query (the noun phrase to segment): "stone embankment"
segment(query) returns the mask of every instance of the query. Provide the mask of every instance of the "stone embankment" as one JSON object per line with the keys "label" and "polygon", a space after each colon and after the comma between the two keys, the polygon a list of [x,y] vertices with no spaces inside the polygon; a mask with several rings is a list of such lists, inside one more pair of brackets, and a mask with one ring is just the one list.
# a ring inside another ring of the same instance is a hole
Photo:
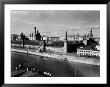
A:
{"label": "stone embankment", "polygon": [[[46,50],[50,50],[50,51],[63,53],[64,51],[63,47],[46,47]],[[24,45],[25,48],[34,49],[36,49],[37,51],[37,49],[42,47],[43,46],[31,45]],[[11,44],[12,47],[22,47],[22,44]]]}
{"label": "stone embankment", "polygon": [[51,58],[56,58],[57,59],[70,61],[82,63],[96,65],[100,65],[100,61],[96,59],[90,58],[81,57],[77,57],[72,55],[68,55],[63,53],[55,53],[51,52],[53,53],[49,52],[42,52],[42,53],[37,51],[33,51],[30,49],[16,49],[18,48],[14,49],[12,47],[11,51],[22,52],[23,53],[32,54],[36,55],[43,56]]}

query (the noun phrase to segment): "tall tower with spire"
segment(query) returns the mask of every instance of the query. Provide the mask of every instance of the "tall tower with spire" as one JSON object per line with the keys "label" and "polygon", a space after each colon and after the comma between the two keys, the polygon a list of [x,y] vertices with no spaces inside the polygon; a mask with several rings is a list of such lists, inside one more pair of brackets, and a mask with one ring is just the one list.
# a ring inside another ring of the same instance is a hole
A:
{"label": "tall tower with spire", "polygon": [[34,34],[34,38],[36,41],[36,27],[34,27],[34,31],[35,29]]}
{"label": "tall tower with spire", "polygon": [[92,30],[91,28],[90,34],[90,38],[93,38]]}
{"label": "tall tower with spire", "polygon": [[67,41],[67,29],[66,31],[64,43],[64,53],[65,53],[69,52],[67,50],[67,44],[68,46]]}

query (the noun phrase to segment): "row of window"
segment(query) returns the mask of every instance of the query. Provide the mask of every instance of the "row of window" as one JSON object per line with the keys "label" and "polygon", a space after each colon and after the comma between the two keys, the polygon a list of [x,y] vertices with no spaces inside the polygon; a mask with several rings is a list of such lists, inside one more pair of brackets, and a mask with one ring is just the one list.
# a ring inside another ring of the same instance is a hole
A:
{"label": "row of window", "polygon": [[79,55],[86,55],[95,56],[93,55],[98,56],[99,56],[100,53],[98,51],[86,50],[79,50],[78,48],[77,53]]}
{"label": "row of window", "polygon": [[78,50],[78,52],[92,52],[89,50]]}
{"label": "row of window", "polygon": [[87,53],[78,53],[78,55],[87,55]]}
{"label": "row of window", "polygon": [[80,53],[80,54],[77,55],[84,55],[95,56],[101,56],[98,54],[90,54],[92,55],[84,53]]}
{"label": "row of window", "polygon": [[78,55],[86,55],[95,56],[99,56],[100,53],[98,52],[94,54],[95,53],[85,52],[77,52]]}

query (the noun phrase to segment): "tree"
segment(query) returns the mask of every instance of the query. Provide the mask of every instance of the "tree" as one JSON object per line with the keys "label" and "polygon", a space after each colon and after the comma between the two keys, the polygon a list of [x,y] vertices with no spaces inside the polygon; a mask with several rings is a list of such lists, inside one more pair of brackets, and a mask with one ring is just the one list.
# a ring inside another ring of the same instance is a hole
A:
{"label": "tree", "polygon": [[89,39],[87,42],[87,45],[96,45],[97,43],[94,39],[90,38]]}
{"label": "tree", "polygon": [[46,51],[46,43],[44,39],[43,44],[43,51]]}
{"label": "tree", "polygon": [[20,34],[23,46],[24,49],[24,45],[25,35],[22,33]]}

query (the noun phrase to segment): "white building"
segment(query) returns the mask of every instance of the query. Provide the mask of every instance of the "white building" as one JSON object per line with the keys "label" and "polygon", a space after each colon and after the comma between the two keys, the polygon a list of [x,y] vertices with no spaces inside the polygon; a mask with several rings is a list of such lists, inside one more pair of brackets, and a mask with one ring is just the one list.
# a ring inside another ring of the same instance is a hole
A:
{"label": "white building", "polygon": [[91,56],[100,56],[100,51],[96,50],[93,50],[91,54]]}
{"label": "white building", "polygon": [[97,46],[96,44],[96,49],[99,50],[100,50],[100,44],[98,44]]}
{"label": "white building", "polygon": [[98,50],[93,50],[91,47],[87,46],[88,47],[83,47],[77,48],[77,55],[80,56],[100,56],[100,51]]}
{"label": "white building", "polygon": [[83,42],[86,46],[87,44],[87,40],[83,40]]}
{"label": "white building", "polygon": [[45,36],[44,37],[43,35],[42,40],[44,40],[48,41],[49,39],[49,37]]}

